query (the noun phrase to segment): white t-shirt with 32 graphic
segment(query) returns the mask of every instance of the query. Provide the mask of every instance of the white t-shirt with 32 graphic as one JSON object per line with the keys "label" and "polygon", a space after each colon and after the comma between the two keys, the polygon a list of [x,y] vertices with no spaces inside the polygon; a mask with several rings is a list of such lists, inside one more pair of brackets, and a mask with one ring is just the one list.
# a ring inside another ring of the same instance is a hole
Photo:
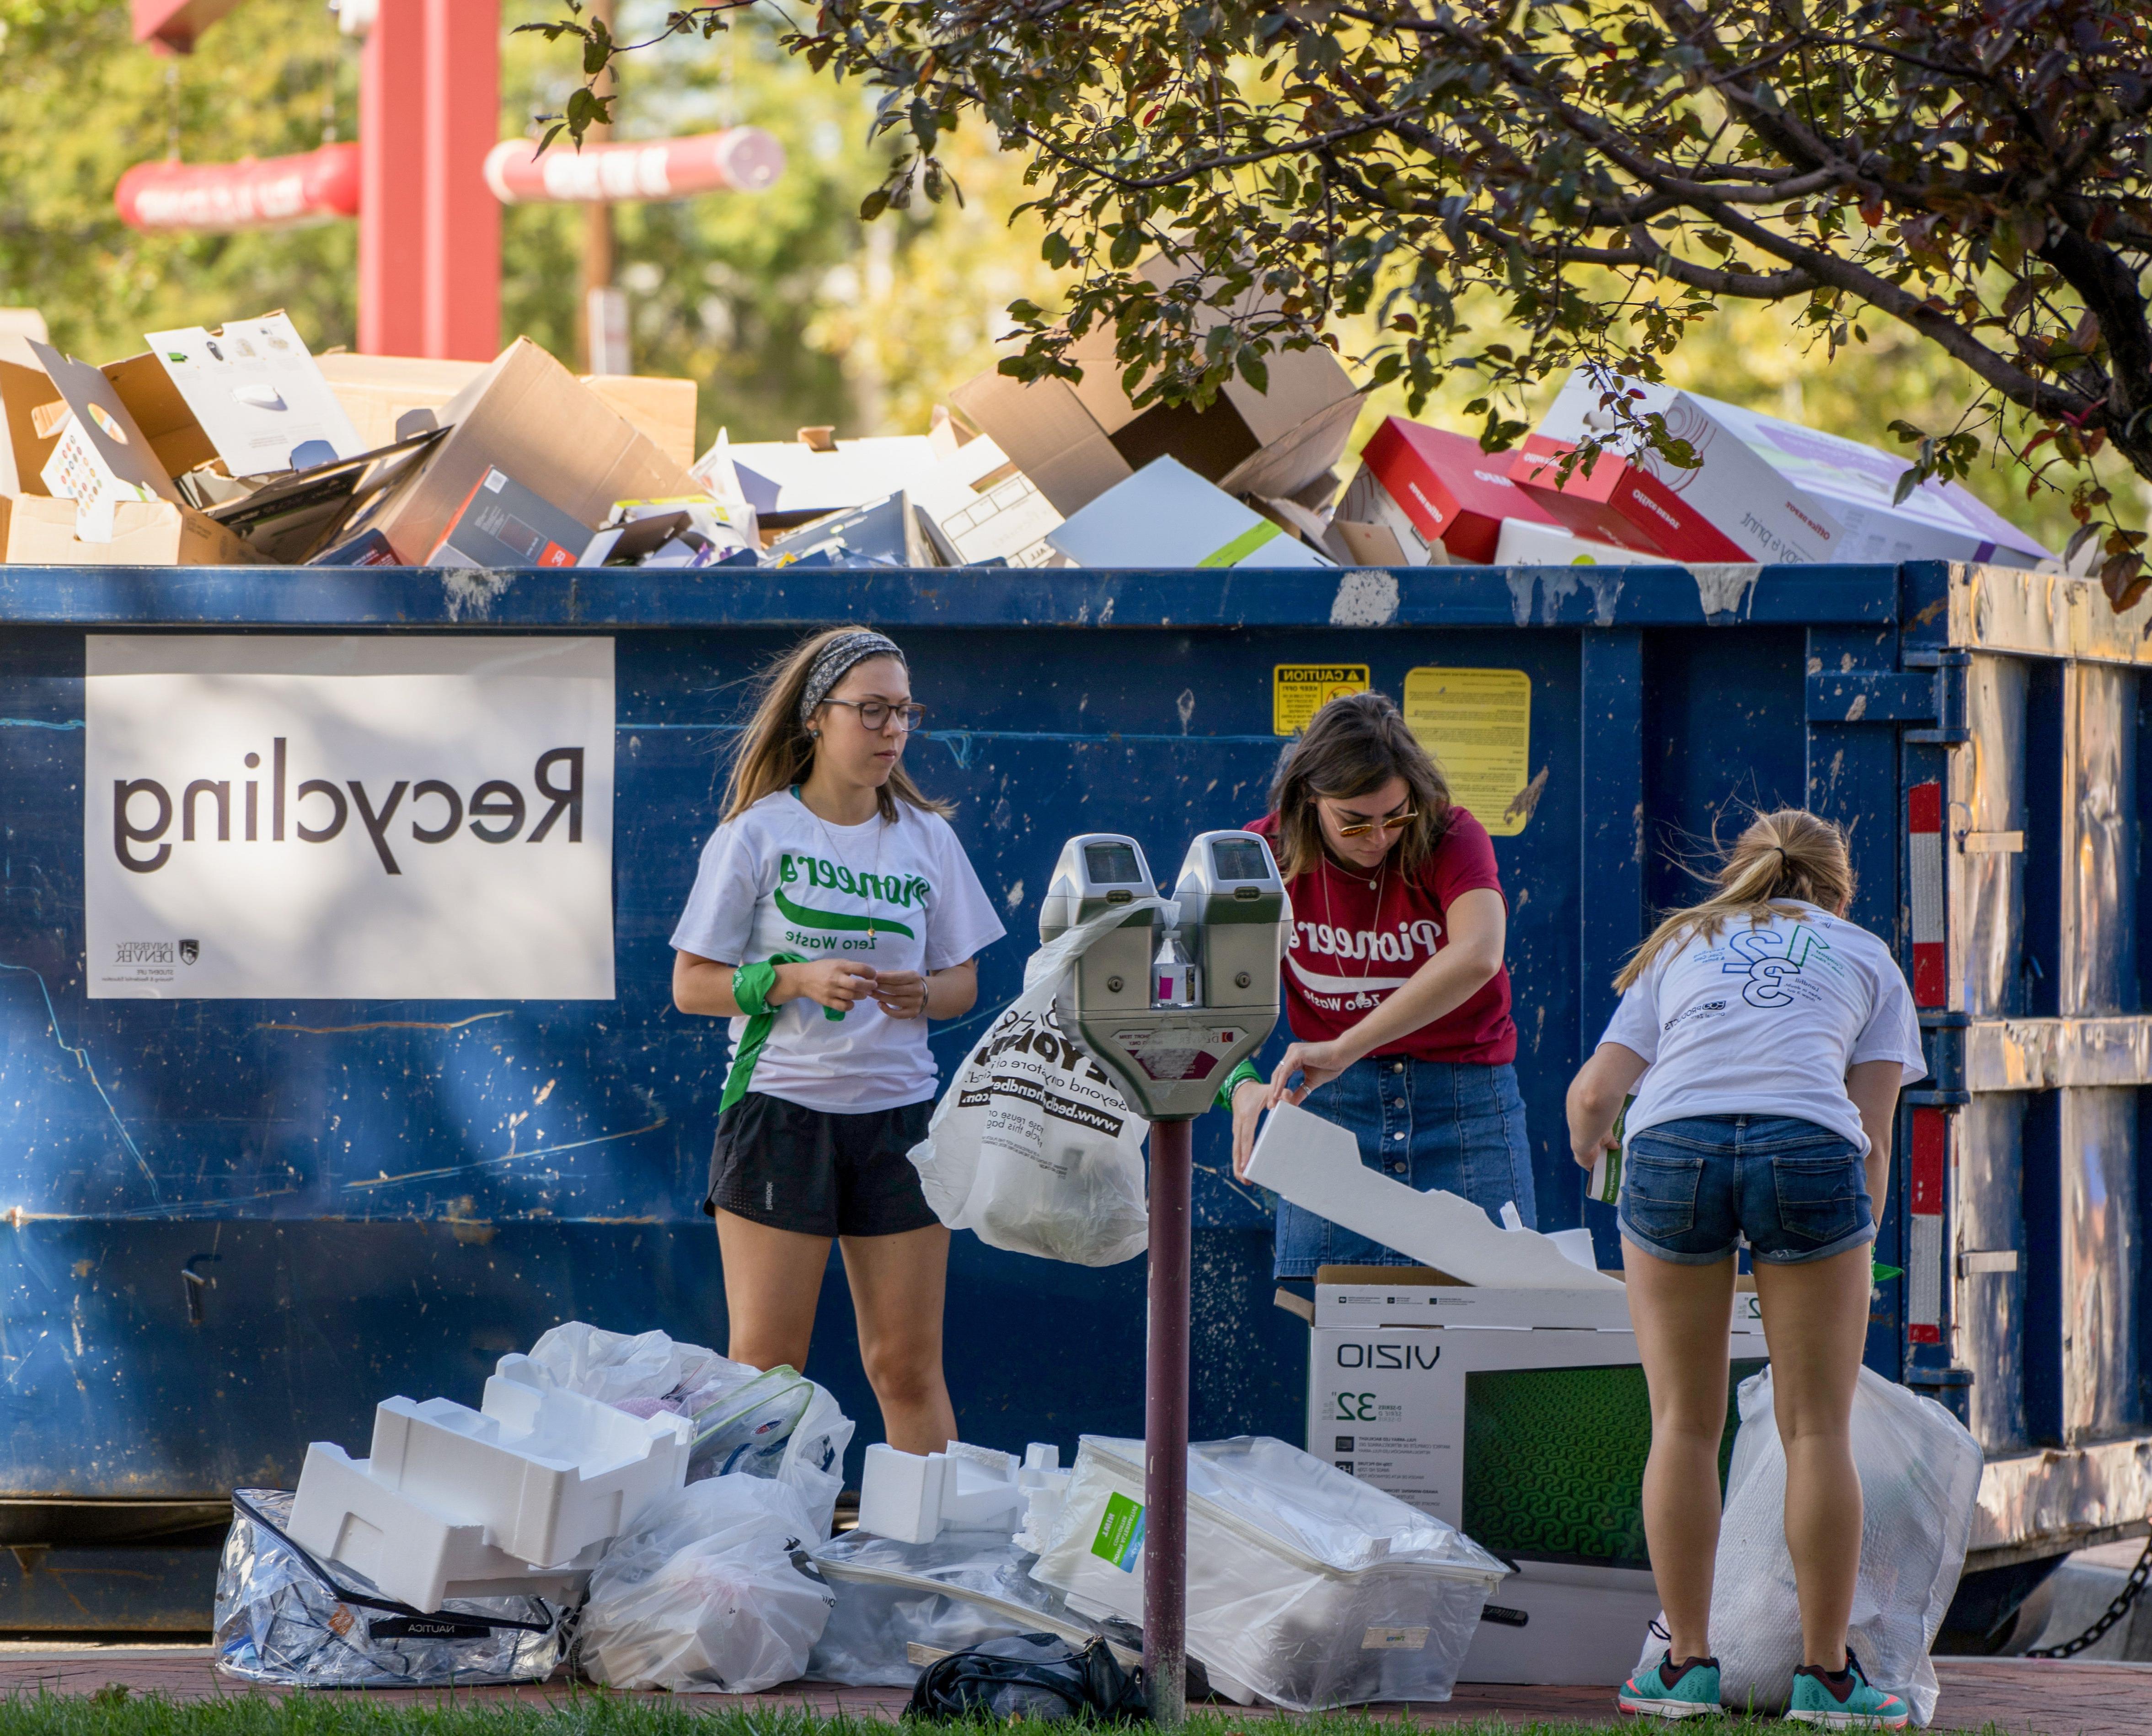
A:
{"label": "white t-shirt with 32 graphic", "polygon": [[1867,1140],[1845,1085],[1845,1073],[1855,1063],[1888,1059],[1900,1063],[1905,1084],[1926,1075],[1914,1002],[1896,961],[1875,936],[1809,903],[1783,899],[1771,921],[1752,926],[1745,917],[1727,922],[1714,942],[1693,931],[1685,943],[1663,951],[1625,993],[1601,1041],[1629,1048],[1648,1063],[1624,1121],[1625,1135],[1684,1118],[1749,1114],[1801,1119],[1840,1134],[1865,1152]]}

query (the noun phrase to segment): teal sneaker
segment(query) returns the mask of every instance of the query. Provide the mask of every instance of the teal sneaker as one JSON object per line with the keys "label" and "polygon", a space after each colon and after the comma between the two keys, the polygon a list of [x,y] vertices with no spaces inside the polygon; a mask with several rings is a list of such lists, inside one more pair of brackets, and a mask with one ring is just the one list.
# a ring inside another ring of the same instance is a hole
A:
{"label": "teal sneaker", "polygon": [[1654,1667],[1639,1670],[1626,1681],[1617,1696],[1617,1707],[1624,1712],[1677,1719],[1720,1712],[1720,1670],[1716,1658],[1693,1658],[1676,1667],[1668,1652]]}
{"label": "teal sneaker", "polygon": [[1909,1722],[1909,1708],[1901,1698],[1869,1684],[1855,1656],[1848,1649],[1845,1669],[1834,1675],[1805,1664],[1794,1670],[1787,1718],[1834,1729],[1901,1728]]}

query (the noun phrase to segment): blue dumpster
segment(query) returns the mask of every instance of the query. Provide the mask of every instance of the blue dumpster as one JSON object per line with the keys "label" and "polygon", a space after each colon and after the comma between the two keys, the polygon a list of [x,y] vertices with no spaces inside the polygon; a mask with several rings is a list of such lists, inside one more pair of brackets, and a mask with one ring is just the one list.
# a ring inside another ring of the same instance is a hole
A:
{"label": "blue dumpster", "polygon": [[[180,1540],[236,1485],[291,1485],[309,1439],[363,1444],[375,1401],[393,1393],[472,1398],[496,1358],[568,1317],[724,1343],[715,1240],[698,1207],[723,1069],[722,1031],[671,1008],[667,937],[712,825],[749,673],[811,626],[870,622],[904,642],[931,718],[909,762],[926,789],[958,803],[955,825],[1012,932],[982,961],[979,1010],[935,1035],[944,1074],[1018,982],[1059,842],[1079,830],[1129,831],[1170,861],[1193,833],[1255,818],[1280,748],[1292,670],[1355,665],[1393,694],[1416,669],[1518,671],[1528,683],[1531,799],[1495,847],[1514,908],[1510,957],[1543,1228],[1587,1223],[1614,1264],[1611,1212],[1584,1206],[1561,1128],[1562,1090],[1612,1005],[1608,981],[1656,910],[1695,896],[1685,868],[1752,807],[1803,802],[1850,825],[1861,886],[1854,914],[1921,972],[1933,1074],[1901,1115],[1900,1171],[1878,1257],[1907,1272],[1879,1288],[1869,1362],[1957,1407],[1992,1455],[1975,1561],[2007,1605],[2063,1550],[2144,1530],[2152,1492],[2145,1399],[2142,1087],[2152,1069],[2136,943],[2142,624],[2062,578],[1928,566],[1248,572],[546,572],[471,577],[409,570],[0,569],[0,1134],[7,1155],[0,1301],[0,1628],[201,1627],[208,1587]],[[84,682],[86,637],[102,633],[594,634],[616,642],[615,998],[609,1002],[120,1001],[85,994]],[[967,1435],[1000,1444],[1141,1431],[1141,1263],[1095,1272],[997,1253],[962,1236],[952,1263],[948,1373]],[[1304,1435],[1305,1329],[1271,1302],[1269,1206],[1231,1178],[1221,1116],[1197,1125],[1195,1434]],[[840,1268],[831,1268],[812,1368],[876,1439]]]}

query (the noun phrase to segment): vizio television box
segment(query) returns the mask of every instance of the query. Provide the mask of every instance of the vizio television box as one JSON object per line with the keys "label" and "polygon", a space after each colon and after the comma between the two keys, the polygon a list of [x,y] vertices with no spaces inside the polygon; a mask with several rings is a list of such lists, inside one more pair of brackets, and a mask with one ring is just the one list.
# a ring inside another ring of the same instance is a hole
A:
{"label": "vizio television box", "polygon": [[[1472,1682],[1601,1685],[1618,1683],[1636,1662],[1660,1605],[1644,1544],[1640,1490],[1651,1430],[1647,1393],[1624,1295],[1603,1292],[1498,1290],[1450,1285],[1424,1268],[1332,1267],[1319,1272],[1311,1343],[1307,1449],[1313,1455],[1456,1526],[1516,1569],[1497,1592],[1459,1676]],[[1767,1358],[1754,1293],[1741,1293],[1732,1327],[1732,1385],[1763,1368]],[[1738,1409],[1730,1402],[1720,1470],[1729,1459]]]}

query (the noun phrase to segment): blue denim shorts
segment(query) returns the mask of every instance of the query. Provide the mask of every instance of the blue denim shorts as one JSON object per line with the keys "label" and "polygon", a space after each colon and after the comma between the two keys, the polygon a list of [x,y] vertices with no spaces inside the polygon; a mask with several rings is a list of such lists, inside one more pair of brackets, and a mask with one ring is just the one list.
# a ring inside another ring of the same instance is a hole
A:
{"label": "blue denim shorts", "polygon": [[[1534,1178],[1523,1106],[1514,1065],[1436,1062],[1392,1055],[1365,1058],[1309,1095],[1305,1108],[1354,1132],[1363,1164],[1419,1191],[1442,1189],[1469,1198],[1497,1220],[1503,1204],[1514,1200],[1525,1226],[1536,1227]],[[1414,1259],[1280,1199],[1276,1202],[1274,1274],[1279,1279],[1310,1279],[1323,1264],[1412,1266]]]}
{"label": "blue denim shorts", "polygon": [[1875,1240],[1875,1232],[1863,1155],[1845,1137],[1808,1121],[1781,1117],[1742,1115],[1682,1119],[1657,1124],[1632,1136],[1626,1146],[1617,1214],[1622,1236],[1660,1259],[1683,1264],[1713,1265],[1735,1253],[1738,1236],[1745,1236],[1754,1261],[1789,1264],[1824,1260]]}

